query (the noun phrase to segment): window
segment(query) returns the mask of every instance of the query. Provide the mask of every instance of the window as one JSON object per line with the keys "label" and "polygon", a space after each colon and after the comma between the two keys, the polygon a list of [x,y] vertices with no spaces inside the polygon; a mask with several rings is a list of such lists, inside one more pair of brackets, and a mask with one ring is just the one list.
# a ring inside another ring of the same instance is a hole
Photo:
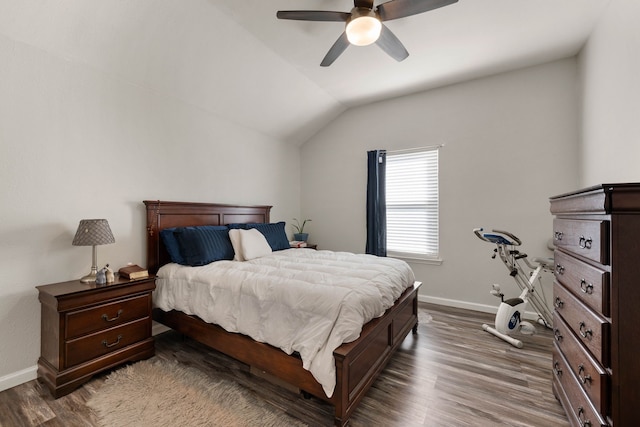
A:
{"label": "window", "polygon": [[438,159],[439,147],[407,151],[387,152],[386,161],[387,252],[391,256],[406,258],[434,260],[439,260],[439,212],[438,189]]}

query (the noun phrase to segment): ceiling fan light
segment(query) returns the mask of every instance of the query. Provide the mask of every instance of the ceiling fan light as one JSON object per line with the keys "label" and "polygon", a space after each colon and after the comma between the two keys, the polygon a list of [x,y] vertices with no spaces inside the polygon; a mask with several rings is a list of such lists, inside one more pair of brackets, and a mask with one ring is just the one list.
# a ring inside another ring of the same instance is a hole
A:
{"label": "ceiling fan light", "polygon": [[347,37],[350,43],[357,46],[366,46],[376,42],[380,35],[382,27],[381,21],[374,16],[360,16],[351,20],[347,23],[346,30]]}

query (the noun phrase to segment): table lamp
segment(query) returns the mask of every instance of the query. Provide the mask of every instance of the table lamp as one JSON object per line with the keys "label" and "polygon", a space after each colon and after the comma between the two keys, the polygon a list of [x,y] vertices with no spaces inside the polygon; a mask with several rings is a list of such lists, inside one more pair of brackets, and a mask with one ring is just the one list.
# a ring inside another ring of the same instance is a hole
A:
{"label": "table lamp", "polygon": [[97,255],[96,246],[101,245],[115,243],[115,240],[108,223],[107,219],[84,219],[80,221],[77,231],[73,240],[72,245],[77,246],[92,246],[92,264],[90,273],[79,280],[85,283],[95,282],[97,273]]}

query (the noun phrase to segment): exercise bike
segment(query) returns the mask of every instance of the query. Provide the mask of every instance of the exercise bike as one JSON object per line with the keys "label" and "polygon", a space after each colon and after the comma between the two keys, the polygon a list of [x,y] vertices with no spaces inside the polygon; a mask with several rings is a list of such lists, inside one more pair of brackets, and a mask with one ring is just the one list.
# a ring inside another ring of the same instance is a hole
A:
{"label": "exercise bike", "polygon": [[511,233],[505,231],[493,230],[489,233],[480,228],[472,230],[479,239],[496,245],[492,258],[493,260],[498,255],[522,291],[518,297],[505,300],[498,284],[492,285],[491,294],[502,299],[495,320],[495,328],[484,323],[481,328],[518,348],[523,348],[523,342],[509,335],[516,330],[524,334],[533,334],[536,328],[532,324],[521,319],[529,302],[538,315],[537,323],[552,329],[552,313],[547,304],[541,281],[541,274],[552,272],[554,268],[554,262],[552,258],[534,258],[533,263],[529,261],[527,254],[516,250],[515,247],[522,244],[521,240]]}

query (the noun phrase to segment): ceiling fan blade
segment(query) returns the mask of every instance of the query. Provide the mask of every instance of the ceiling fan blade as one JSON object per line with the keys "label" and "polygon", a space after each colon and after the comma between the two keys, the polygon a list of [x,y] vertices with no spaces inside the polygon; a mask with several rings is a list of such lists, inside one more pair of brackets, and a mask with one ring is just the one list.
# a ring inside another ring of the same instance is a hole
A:
{"label": "ceiling fan blade", "polygon": [[330,66],[346,49],[350,44],[347,37],[346,32],[343,32],[330,49],[322,61],[320,65],[324,67]]}
{"label": "ceiling fan blade", "polygon": [[325,21],[346,22],[351,16],[351,14],[347,12],[325,11],[304,10],[299,10],[295,11],[277,11],[277,19],[303,20],[308,21]]}
{"label": "ceiling fan blade", "polygon": [[376,42],[377,45],[390,56],[399,62],[404,60],[410,55],[404,46],[388,27],[383,24],[380,36]]}
{"label": "ceiling fan blade", "polygon": [[393,0],[377,6],[377,11],[382,21],[387,21],[400,18],[418,14],[449,5],[457,2],[459,0]]}

